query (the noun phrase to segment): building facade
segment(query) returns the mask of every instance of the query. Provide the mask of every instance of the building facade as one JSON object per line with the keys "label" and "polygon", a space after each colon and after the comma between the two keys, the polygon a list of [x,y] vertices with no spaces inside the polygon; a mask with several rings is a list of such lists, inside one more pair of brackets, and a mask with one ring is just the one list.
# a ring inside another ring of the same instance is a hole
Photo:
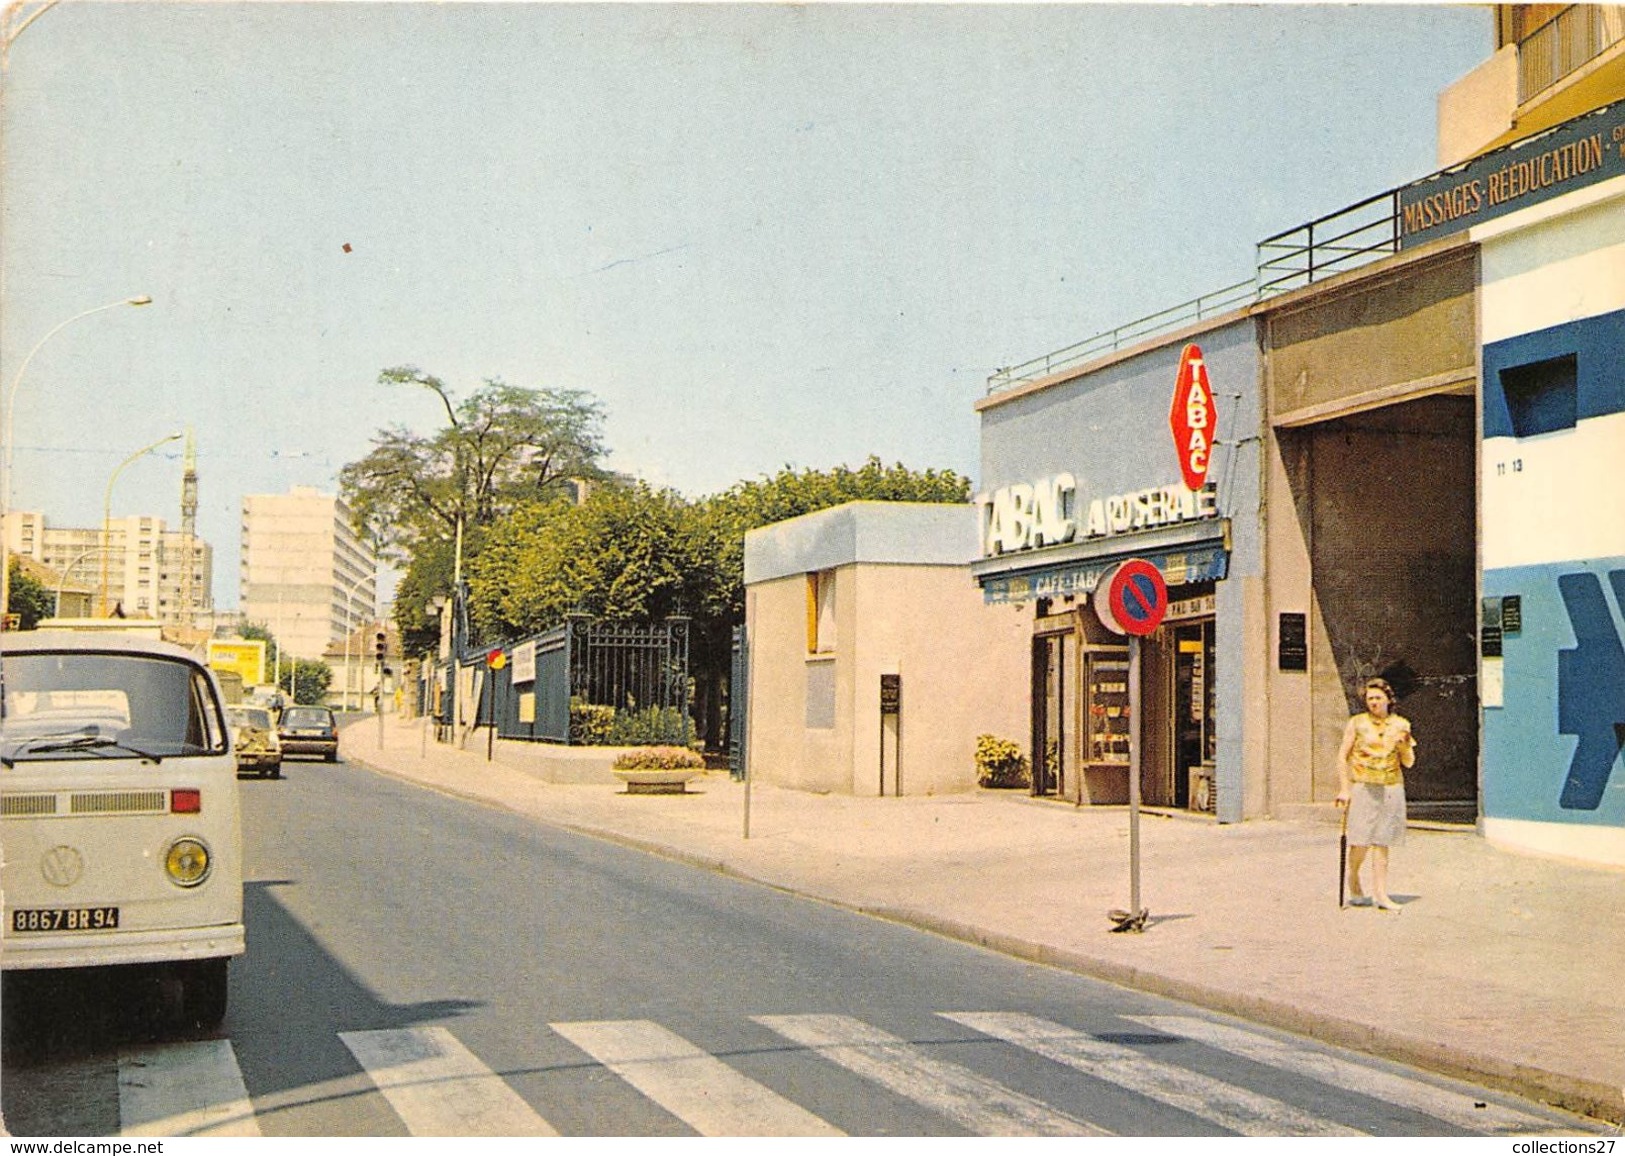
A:
{"label": "building facade", "polygon": [[[983,492],[978,495],[979,533],[972,574],[989,604],[1008,604],[1021,617],[1029,659],[1005,694],[1032,701],[1031,749],[1046,756],[1034,790],[1083,804],[1122,803],[1129,799],[1130,643],[1102,625],[1092,606],[1104,573],[1117,562],[1140,557],[1159,567],[1168,587],[1169,612],[1164,625],[1140,643],[1140,795],[1148,805],[1211,811],[1227,822],[1265,813],[1263,723],[1258,640],[1264,635],[1258,450],[1260,357],[1254,324],[1243,311],[1233,311],[1068,370],[1023,380],[1004,375],[980,403]],[[1185,474],[1194,452],[1188,422],[1176,438],[1173,418],[1201,407],[1200,479]],[[1201,394],[1174,402],[1182,375],[1200,383]]]}
{"label": "building facade", "polygon": [[746,756],[749,774],[761,781],[802,790],[873,796],[919,795],[969,790],[976,786],[976,741],[979,733],[1020,740],[1027,727],[1030,706],[1022,693],[1027,663],[1025,626],[1009,607],[985,605],[967,576],[975,538],[974,510],[967,506],[857,501],[751,531],[746,535],[744,557],[748,667]]}
{"label": "building facade", "polygon": [[331,642],[344,639],[357,623],[377,619],[377,562],[372,550],[356,536],[348,507],[338,498],[309,487],[294,487],[288,494],[244,496],[240,569],[240,610],[245,621],[268,627],[286,652],[303,659],[322,660]]}
{"label": "building facade", "polygon": [[8,550],[52,568],[74,590],[93,590],[87,614],[98,616],[119,611],[129,617],[150,618],[169,625],[189,625],[212,614],[212,547],[204,539],[167,528],[163,518],[135,515],[111,519],[106,528],[53,527],[42,513],[15,511],[4,516]]}
{"label": "building facade", "polygon": [[[1488,838],[1530,849],[1625,864],[1625,771],[1620,756],[1625,733],[1625,490],[1617,476],[1625,451],[1625,179],[1623,175],[1471,230],[1482,262],[1482,604],[1484,829]],[[1606,125],[1610,145],[1625,137],[1625,108]]]}
{"label": "building facade", "polygon": [[[1034,642],[1032,747],[1063,750],[1056,789],[1084,803],[1121,801],[1101,753],[1122,755],[1122,645],[1089,612],[1100,570],[1130,550],[1162,568],[1174,609],[1212,616],[1213,646],[1178,614],[1143,644],[1141,794],[1152,804],[1190,806],[1200,779],[1211,776],[1221,821],[1331,806],[1340,736],[1367,677],[1388,678],[1422,741],[1407,787],[1412,818],[1472,824],[1497,843],[1596,861],[1625,864],[1625,489],[1613,479],[1625,440],[1625,8],[1574,5],[1500,8],[1496,56],[1440,98],[1440,172],[1259,244],[1257,277],[1233,315],[1074,361],[1075,369],[1013,383],[1003,370],[983,403],[983,558],[974,568],[988,598],[1029,604]],[[1230,392],[1238,424],[1218,430],[1210,501],[1170,484],[1165,407],[1178,349],[1199,341],[1221,407]],[[1105,494],[1106,526],[1090,508]],[[1113,503],[1128,533],[1114,536]]]}

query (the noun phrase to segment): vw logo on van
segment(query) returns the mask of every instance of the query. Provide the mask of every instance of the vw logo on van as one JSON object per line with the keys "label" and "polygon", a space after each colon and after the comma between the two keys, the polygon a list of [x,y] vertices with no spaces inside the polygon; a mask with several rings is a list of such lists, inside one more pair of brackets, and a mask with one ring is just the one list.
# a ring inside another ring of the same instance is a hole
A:
{"label": "vw logo on van", "polygon": [[81,878],[84,867],[83,857],[77,849],[71,846],[61,845],[50,850],[41,859],[41,869],[43,878],[49,883],[58,887],[66,887],[76,883]]}

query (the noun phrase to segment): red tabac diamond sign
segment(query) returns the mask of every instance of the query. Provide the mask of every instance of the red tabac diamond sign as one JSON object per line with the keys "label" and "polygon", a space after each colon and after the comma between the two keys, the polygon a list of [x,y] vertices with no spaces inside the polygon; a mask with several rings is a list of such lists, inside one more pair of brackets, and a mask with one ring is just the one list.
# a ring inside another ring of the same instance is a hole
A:
{"label": "red tabac diamond sign", "polygon": [[1202,353],[1197,345],[1189,344],[1182,350],[1170,414],[1170,426],[1184,481],[1189,490],[1198,491],[1206,482],[1213,435],[1216,428],[1216,409]]}

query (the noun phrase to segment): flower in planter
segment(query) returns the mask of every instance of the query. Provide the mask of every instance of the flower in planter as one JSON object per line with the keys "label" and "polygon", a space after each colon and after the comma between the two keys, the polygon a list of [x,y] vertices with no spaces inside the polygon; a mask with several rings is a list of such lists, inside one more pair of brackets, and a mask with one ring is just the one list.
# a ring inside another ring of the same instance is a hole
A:
{"label": "flower in planter", "polygon": [[618,756],[612,766],[618,770],[654,770],[703,769],[704,761],[702,756],[688,748],[672,746],[648,746],[625,752]]}

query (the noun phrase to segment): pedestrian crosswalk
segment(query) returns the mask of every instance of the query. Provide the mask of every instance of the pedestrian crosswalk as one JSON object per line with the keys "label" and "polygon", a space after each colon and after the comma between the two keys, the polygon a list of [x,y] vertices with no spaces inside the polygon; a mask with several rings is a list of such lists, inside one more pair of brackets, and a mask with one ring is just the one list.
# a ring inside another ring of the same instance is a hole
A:
{"label": "pedestrian crosswalk", "polygon": [[[573,1068],[606,1072],[699,1136],[837,1136],[846,1131],[884,1131],[849,1107],[842,1127],[795,1100],[806,1079],[775,1078],[764,1055],[830,1065],[874,1092],[877,1104],[902,1102],[943,1121],[942,1130],[989,1136],[1109,1135],[1095,1104],[1102,1087],[1163,1111],[1163,1132],[1189,1118],[1185,1132],[1258,1136],[1349,1136],[1365,1134],[1395,1108],[1437,1121],[1431,1131],[1483,1134],[1552,1133],[1557,1119],[1481,1099],[1387,1066],[1198,1016],[1126,1016],[1135,1033],[1092,1033],[1023,1012],[944,1011],[933,1014],[943,1030],[908,1039],[852,1016],[836,1014],[741,1015],[737,1030],[757,1033],[763,1044],[708,1051],[668,1027],[649,1020],[561,1021],[547,1026],[559,1038],[548,1045],[583,1057]],[[561,1131],[546,1116],[563,1105],[532,1104],[511,1083],[519,1069],[495,1070],[443,1025],[339,1033],[338,1039],[408,1133],[417,1136],[555,1136]],[[129,1136],[257,1136],[262,1130],[230,1040],[211,1040],[132,1049],[120,1056],[118,1091],[122,1134]],[[1012,1087],[1033,1062],[1053,1072],[1040,1089]],[[1218,1052],[1224,1062],[1184,1066],[1167,1057],[1194,1053]],[[1349,1112],[1350,1095],[1380,1101],[1387,1114]],[[1019,1064],[988,1065],[989,1050],[1006,1048],[1026,1058]],[[521,1082],[538,1099],[534,1079]],[[1196,1068],[1224,1071],[1224,1080]]]}

